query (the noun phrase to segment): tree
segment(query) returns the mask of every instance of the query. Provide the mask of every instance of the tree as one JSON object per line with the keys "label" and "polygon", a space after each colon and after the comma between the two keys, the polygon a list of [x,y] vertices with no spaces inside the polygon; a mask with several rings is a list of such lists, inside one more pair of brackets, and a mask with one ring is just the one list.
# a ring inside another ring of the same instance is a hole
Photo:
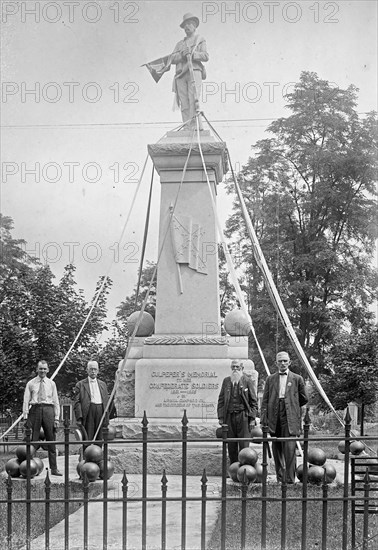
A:
{"label": "tree", "polygon": [[[21,247],[26,241],[13,239],[11,235],[13,223],[10,217],[1,216],[1,248],[2,252],[0,266],[0,326],[1,330],[0,349],[1,368],[0,375],[3,404],[20,410],[25,383],[34,375],[34,370],[39,359],[45,359],[49,364],[51,375],[65,356],[86,318],[90,308],[83,295],[83,291],[75,288],[76,284],[74,278],[75,267],[70,265],[65,268],[64,274],[58,284],[54,284],[54,276],[49,267],[44,265],[28,256]],[[86,363],[91,356],[98,353],[100,349],[98,338],[107,327],[106,318],[106,296],[112,281],[107,281],[98,302],[81,334],[75,347],[67,359],[56,379],[59,393],[69,394],[76,381],[84,375]],[[101,280],[97,284],[96,291],[100,288]]]}
{"label": "tree", "polygon": [[[339,335],[334,345],[328,354],[325,367],[326,373],[321,376],[320,381],[325,391],[336,409],[344,409],[352,401],[364,407],[376,403],[378,396],[378,327],[371,325],[367,325],[360,332],[348,333],[343,333]],[[326,405],[315,392],[313,398],[314,403],[321,409],[327,409]]]}
{"label": "tree", "polygon": [[[268,129],[273,137],[259,141],[254,147],[255,153],[238,175],[244,198],[265,256],[284,304],[303,348],[319,369],[323,366],[324,356],[339,331],[348,324],[356,330],[371,319],[369,307],[374,298],[378,282],[376,273],[372,265],[372,256],[377,236],[375,175],[376,171],[377,122],[376,113],[370,113],[360,120],[356,110],[357,90],[353,85],[344,91],[321,79],[314,73],[303,72],[292,93],[287,95],[287,106],[292,115],[273,122]],[[251,244],[245,230],[240,208],[235,201],[233,215],[227,220],[227,235],[239,246],[247,284],[248,301],[261,346],[272,356],[274,347],[287,347],[288,342],[282,327],[277,328],[277,316],[271,304],[260,271],[254,262]],[[228,190],[233,193],[233,185],[229,181]]]}
{"label": "tree", "polygon": [[[147,265],[142,269],[139,292],[137,297],[137,284],[131,296],[127,296],[117,309],[117,318],[122,321],[126,321],[127,317],[132,313],[141,309],[144,300],[149,289],[156,263],[147,261]],[[157,277],[155,276],[149,294],[148,300],[146,304],[145,310],[155,318],[156,300]]]}

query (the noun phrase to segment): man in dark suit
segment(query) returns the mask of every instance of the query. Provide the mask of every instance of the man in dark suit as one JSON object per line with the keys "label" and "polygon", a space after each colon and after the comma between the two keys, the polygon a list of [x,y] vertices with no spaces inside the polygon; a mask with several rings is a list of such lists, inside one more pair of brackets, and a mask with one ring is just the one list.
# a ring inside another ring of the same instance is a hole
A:
{"label": "man in dark suit", "polygon": [[[96,440],[102,439],[102,429],[98,430],[104,411],[108,402],[108,391],[105,383],[97,378],[99,371],[99,367],[97,361],[88,361],[87,368],[88,377],[78,382],[75,387],[74,410],[77,424],[80,429],[84,428],[84,435],[87,435],[87,440],[93,440],[97,431]],[[104,419],[102,426],[107,426],[109,422],[109,415],[107,411]]]}
{"label": "man in dark suit", "polygon": [[[303,378],[289,370],[291,362],[287,352],[279,352],[276,357],[278,372],[269,376],[266,381],[263,396],[261,410],[261,423],[268,426],[270,434],[275,437],[282,437],[299,436],[301,432],[301,409],[308,401]],[[282,482],[286,470],[286,483],[295,483],[296,459],[296,440],[282,442],[272,442],[273,457],[276,471],[277,481]]]}
{"label": "man in dark suit", "polygon": [[[223,381],[218,401],[218,414],[219,424],[227,424],[228,428],[227,436],[231,438],[246,438],[250,437],[250,428],[255,425],[255,419],[258,409],[256,394],[251,379],[243,375],[243,365],[241,361],[237,360],[233,360],[231,364],[231,376],[226,377]],[[228,451],[231,464],[238,461],[238,453],[243,447],[248,447],[249,442],[228,442]]]}

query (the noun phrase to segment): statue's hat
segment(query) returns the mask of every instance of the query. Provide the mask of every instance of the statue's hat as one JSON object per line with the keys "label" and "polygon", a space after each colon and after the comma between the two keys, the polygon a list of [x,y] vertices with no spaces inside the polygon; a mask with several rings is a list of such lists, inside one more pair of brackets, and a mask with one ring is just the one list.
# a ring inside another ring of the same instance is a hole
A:
{"label": "statue's hat", "polygon": [[181,24],[180,25],[181,28],[184,28],[184,26],[187,20],[191,19],[195,21],[196,22],[196,26],[198,27],[200,22],[199,23],[199,18],[191,13],[187,13],[183,16],[183,20]]}

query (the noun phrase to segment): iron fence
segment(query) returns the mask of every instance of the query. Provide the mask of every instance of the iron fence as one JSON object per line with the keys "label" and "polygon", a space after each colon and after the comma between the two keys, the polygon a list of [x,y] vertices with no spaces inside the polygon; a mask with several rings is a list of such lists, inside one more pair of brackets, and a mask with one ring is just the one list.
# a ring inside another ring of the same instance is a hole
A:
{"label": "iron fence", "polygon": [[[85,471],[81,480],[72,481],[70,447],[78,443],[70,440],[69,417],[64,420],[64,440],[44,443],[61,445],[64,449],[64,476],[57,490],[52,494],[55,484],[48,470],[43,481],[37,485],[31,475],[22,480],[4,476],[0,495],[3,547],[9,550],[20,548],[27,550],[58,548],[51,538],[54,508],[58,505],[63,508],[63,527],[60,547],[69,550],[83,549],[124,550],[132,548],[147,550],[151,548],[192,550],[207,549],[255,549],[270,550],[274,548],[309,550],[313,548],[350,550],[376,548],[378,539],[377,521],[378,501],[378,464],[367,457],[365,463],[358,457],[351,456],[350,447],[352,439],[350,417],[346,413],[344,434],[340,436],[318,437],[310,435],[310,418],[307,410],[304,422],[303,437],[297,438],[303,453],[303,481],[290,487],[285,480],[280,484],[270,479],[269,470],[270,439],[267,427],[262,427],[263,434],[260,448],[262,472],[260,483],[249,483],[246,474],[239,483],[232,482],[228,475],[227,443],[238,439],[227,439],[227,426],[223,427],[223,440],[207,439],[188,439],[188,418],[183,414],[181,439],[150,439],[148,432],[148,420],[145,414],[141,424],[141,437],[137,439],[116,439],[109,442],[107,428],[103,432],[103,480],[93,484]],[[318,446],[325,441],[339,442],[345,440],[345,455],[342,481],[336,489],[330,485],[325,473],[319,484],[315,486],[309,483],[308,453],[310,444]],[[162,468],[159,494],[149,492],[148,460],[152,444],[171,448],[176,444],[180,451],[179,493],[170,492],[170,472]],[[188,448],[199,443],[214,444],[216,440],[220,446],[219,461],[219,475],[214,478],[210,487],[206,467],[196,481],[198,489],[196,495],[188,491]],[[136,493],[134,484],[131,491],[130,477],[133,473],[124,465],[118,489],[114,489],[108,470],[114,449],[129,446],[141,446],[140,494]],[[33,513],[37,505],[44,520],[44,532],[34,544]],[[80,532],[72,543],[71,511],[81,507]],[[33,446],[41,443],[31,441],[31,431],[27,430],[25,443],[27,467],[29,475]],[[97,537],[95,545],[89,538],[95,527],[89,511],[96,504],[96,526],[101,525],[101,540]],[[118,543],[108,539],[114,528],[108,523],[115,513],[112,507],[117,509]],[[131,530],[137,523],[140,527],[138,542],[130,538]],[[180,528],[172,542],[172,513]],[[216,511],[217,519],[209,520],[209,508]],[[22,532],[19,511],[21,504],[24,527]],[[154,520],[152,524],[150,509],[154,505]],[[314,539],[314,521],[317,533]],[[289,438],[278,438],[283,442]]]}

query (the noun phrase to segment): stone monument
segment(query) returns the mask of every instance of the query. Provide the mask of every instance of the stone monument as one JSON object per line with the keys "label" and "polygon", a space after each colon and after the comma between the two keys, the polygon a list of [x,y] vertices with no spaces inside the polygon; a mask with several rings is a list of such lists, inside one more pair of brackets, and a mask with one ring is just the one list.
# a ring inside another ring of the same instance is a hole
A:
{"label": "stone monument", "polygon": [[[158,436],[172,435],[179,438],[181,431],[181,420],[185,410],[188,420],[188,435],[214,437],[217,425],[217,402],[223,378],[229,375],[231,359],[248,360],[248,339],[245,329],[246,321],[227,335],[222,335],[220,315],[218,269],[218,235],[213,203],[216,199],[218,185],[227,171],[226,144],[215,139],[208,130],[194,133],[191,124],[178,131],[172,131],[156,143],[148,146],[148,150],[160,179],[161,190],[155,330],[140,330],[132,341],[126,364],[119,368],[115,402],[118,418],[123,417],[123,437],[131,437],[134,431],[140,436],[140,421],[145,411],[151,428]],[[196,118],[200,118],[197,90],[193,70],[196,58],[193,51],[197,50],[198,63],[208,59],[206,47],[202,42],[202,50],[196,46],[197,40],[193,39],[192,54],[185,39],[176,46],[174,55],[183,47],[182,57],[187,57],[193,85],[189,92],[193,97],[190,103],[196,106]],[[200,20],[191,14],[186,14],[181,25],[188,37],[193,35]],[[205,172],[200,152],[200,145],[206,168]]]}

